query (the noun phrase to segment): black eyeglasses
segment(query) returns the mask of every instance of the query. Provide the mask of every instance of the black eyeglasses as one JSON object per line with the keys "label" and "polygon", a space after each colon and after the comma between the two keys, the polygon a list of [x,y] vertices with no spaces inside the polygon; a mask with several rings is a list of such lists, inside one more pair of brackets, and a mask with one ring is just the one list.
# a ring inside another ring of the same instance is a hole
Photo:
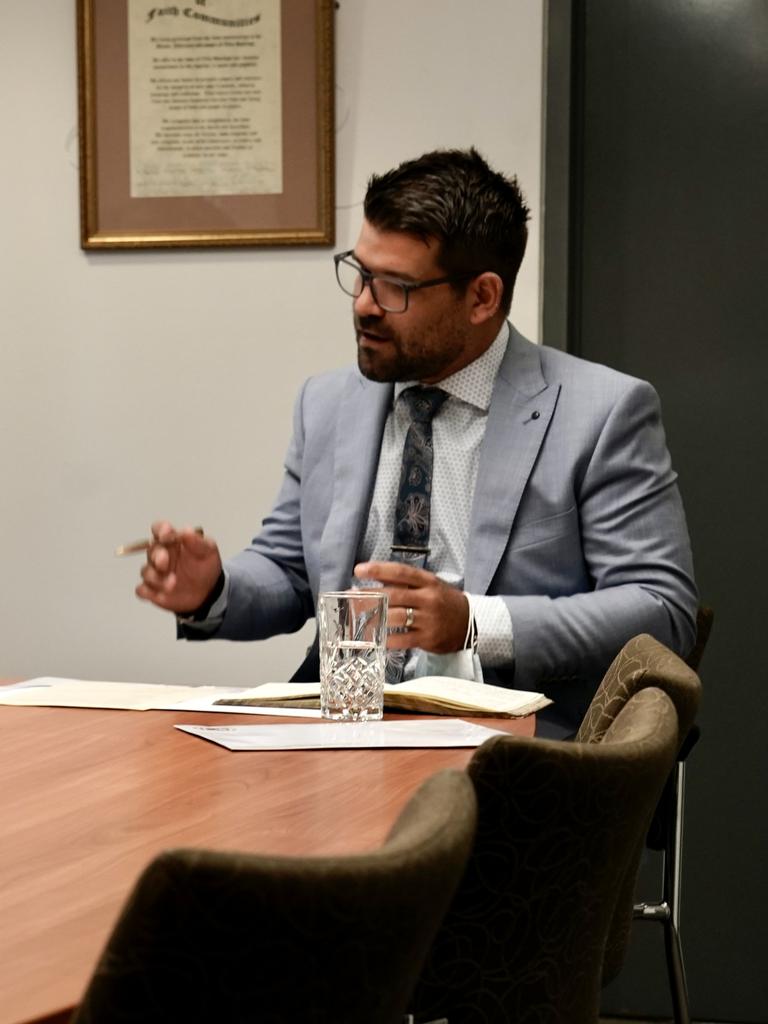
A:
{"label": "black eyeglasses", "polygon": [[376,275],[364,270],[353,258],[353,249],[333,256],[338,284],[344,293],[354,298],[360,297],[365,287],[369,287],[373,299],[377,306],[388,312],[397,313],[405,312],[408,307],[409,295],[413,291],[448,283],[456,283],[462,280],[467,280],[475,275],[470,272],[431,279],[426,281],[413,283],[382,275]]}

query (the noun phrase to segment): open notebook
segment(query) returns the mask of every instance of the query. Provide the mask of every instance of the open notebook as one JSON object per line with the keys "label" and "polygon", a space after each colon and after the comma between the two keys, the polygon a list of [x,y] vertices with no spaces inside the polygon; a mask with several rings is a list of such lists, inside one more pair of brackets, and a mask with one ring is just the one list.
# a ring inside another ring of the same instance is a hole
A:
{"label": "open notebook", "polygon": [[[442,676],[428,676],[402,683],[384,686],[384,705],[386,709],[435,714],[504,717],[522,717],[533,713],[550,704],[550,699],[540,693],[516,690]],[[289,707],[319,707],[320,683],[266,683],[253,689],[243,691],[236,696],[225,696],[213,703],[231,706]]]}

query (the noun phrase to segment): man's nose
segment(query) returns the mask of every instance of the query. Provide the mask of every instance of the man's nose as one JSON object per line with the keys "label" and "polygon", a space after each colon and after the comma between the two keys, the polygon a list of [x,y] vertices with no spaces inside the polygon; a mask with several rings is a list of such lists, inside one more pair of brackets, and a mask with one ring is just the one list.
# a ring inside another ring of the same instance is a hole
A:
{"label": "man's nose", "polygon": [[360,295],[355,298],[353,305],[355,314],[359,317],[372,316],[381,317],[385,312],[375,299],[373,291],[369,282],[365,282]]}

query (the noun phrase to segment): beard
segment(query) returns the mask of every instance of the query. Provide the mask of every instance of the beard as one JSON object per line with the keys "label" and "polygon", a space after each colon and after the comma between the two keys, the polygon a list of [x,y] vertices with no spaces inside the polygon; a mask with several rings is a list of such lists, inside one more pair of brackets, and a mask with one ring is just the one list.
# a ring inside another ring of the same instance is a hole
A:
{"label": "beard", "polygon": [[410,335],[406,336],[386,323],[383,318],[355,316],[354,320],[357,342],[357,355],[359,371],[367,378],[376,382],[420,381],[435,382],[449,375],[450,368],[465,351],[467,341],[462,332],[456,332],[457,324],[438,321],[424,328],[419,336]]}

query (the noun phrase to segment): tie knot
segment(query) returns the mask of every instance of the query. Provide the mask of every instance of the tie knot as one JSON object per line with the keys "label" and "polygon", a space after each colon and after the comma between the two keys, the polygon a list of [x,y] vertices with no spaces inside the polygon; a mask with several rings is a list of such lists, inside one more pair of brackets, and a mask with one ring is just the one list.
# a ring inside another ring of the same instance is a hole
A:
{"label": "tie knot", "polygon": [[402,397],[408,407],[412,420],[419,422],[430,422],[434,416],[448,397],[448,393],[438,387],[411,387],[402,392]]}

